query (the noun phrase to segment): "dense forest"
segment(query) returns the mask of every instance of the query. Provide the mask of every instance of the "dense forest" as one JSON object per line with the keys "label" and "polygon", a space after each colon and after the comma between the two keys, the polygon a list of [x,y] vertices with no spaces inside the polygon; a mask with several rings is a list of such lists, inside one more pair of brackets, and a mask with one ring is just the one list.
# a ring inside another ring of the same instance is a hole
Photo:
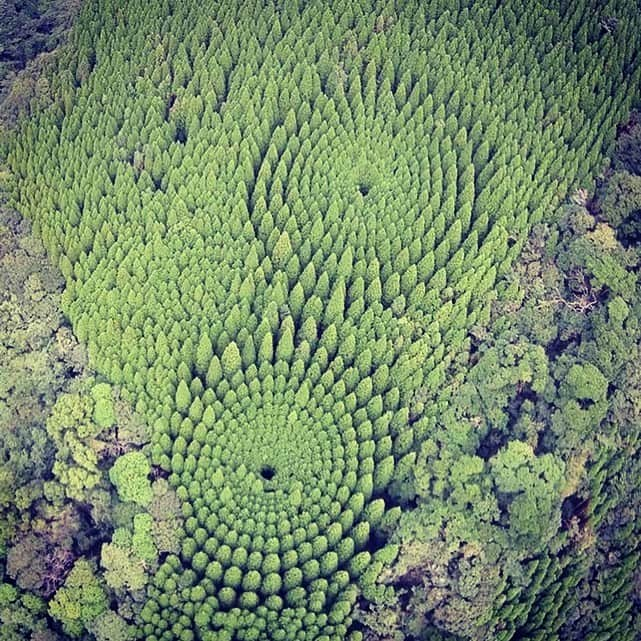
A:
{"label": "dense forest", "polygon": [[325,0],[112,0],[0,2],[0,443],[0,641],[639,641],[641,634],[641,6],[632,0],[406,0]]}

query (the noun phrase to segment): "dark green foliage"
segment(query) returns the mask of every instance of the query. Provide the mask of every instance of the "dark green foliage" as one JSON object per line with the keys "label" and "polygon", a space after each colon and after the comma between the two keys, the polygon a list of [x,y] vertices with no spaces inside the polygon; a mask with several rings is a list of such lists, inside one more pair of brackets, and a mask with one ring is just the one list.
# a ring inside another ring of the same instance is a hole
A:
{"label": "dark green foliage", "polygon": [[[395,536],[401,544],[398,559],[362,588],[370,603],[355,616],[374,634],[389,636],[420,633],[431,639],[495,639],[635,639],[641,630],[635,574],[639,556],[639,461],[638,368],[641,309],[638,304],[638,245],[623,246],[619,229],[597,221],[583,206],[569,205],[562,208],[558,226],[538,226],[530,237],[521,259],[495,307],[492,333],[477,328],[475,353],[460,374],[455,398],[445,389],[446,409],[422,447],[415,467],[406,470],[392,487],[403,500],[412,500],[418,507],[404,513]],[[592,272],[578,246],[591,251],[599,274]],[[614,273],[600,270],[606,258],[614,259]],[[604,284],[611,277],[626,287],[613,289]],[[383,591],[394,585],[392,596]],[[611,193],[606,181],[602,193]]]}
{"label": "dark green foliage", "polygon": [[633,111],[630,115],[628,122],[620,129],[615,146],[614,165],[616,169],[630,172],[639,176],[641,175],[641,111]]}
{"label": "dark green foliage", "polygon": [[[632,244],[638,244],[641,239],[641,161],[636,175],[625,171],[615,172],[611,178],[605,182],[599,201],[600,210],[610,225],[616,228],[617,237],[626,248]],[[641,148],[641,139],[637,145]]]}
{"label": "dark green foliage", "polygon": [[62,323],[63,319],[59,308],[62,277],[46,260],[41,244],[28,234],[28,225],[0,207],[0,234],[2,238],[2,250],[0,258],[0,280],[3,286],[0,294],[1,320],[0,327],[0,478],[0,550],[4,549],[19,516],[17,512],[27,510],[30,505],[43,497],[45,480],[49,477],[56,446],[45,427],[46,418],[57,395],[64,388],[67,378],[78,374],[84,366],[85,358],[83,350]]}
{"label": "dark green foliage", "polygon": [[29,100],[47,98],[48,83],[39,81],[39,76],[51,57],[46,54],[63,42],[70,24],[78,9],[78,3],[73,1],[53,0],[27,0],[17,3],[6,0],[1,0],[0,11],[2,18],[0,25],[0,50],[2,57],[0,64],[0,130],[5,123],[13,123],[16,116],[29,108]]}
{"label": "dark green foliage", "polygon": [[45,600],[31,593],[21,591],[9,583],[0,583],[0,621],[2,625],[0,629],[0,640],[5,641],[16,641],[27,638],[39,639],[51,641],[55,641],[59,639],[58,635],[49,630],[48,622],[45,616],[47,608]]}

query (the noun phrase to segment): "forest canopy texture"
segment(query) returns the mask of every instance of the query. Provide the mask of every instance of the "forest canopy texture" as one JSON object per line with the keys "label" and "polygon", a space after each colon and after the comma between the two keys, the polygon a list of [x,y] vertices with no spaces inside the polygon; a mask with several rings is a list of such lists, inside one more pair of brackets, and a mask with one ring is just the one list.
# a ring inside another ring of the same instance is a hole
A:
{"label": "forest canopy texture", "polygon": [[442,0],[396,2],[334,1],[85,0],[65,45],[45,58],[21,103],[13,93],[19,122],[4,137],[2,179],[8,203],[31,223],[3,213],[2,367],[0,404],[0,640],[195,641],[510,641],[634,641],[640,633],[641,427],[639,248],[641,233],[641,123],[633,110],[640,105],[641,10],[633,1]]}

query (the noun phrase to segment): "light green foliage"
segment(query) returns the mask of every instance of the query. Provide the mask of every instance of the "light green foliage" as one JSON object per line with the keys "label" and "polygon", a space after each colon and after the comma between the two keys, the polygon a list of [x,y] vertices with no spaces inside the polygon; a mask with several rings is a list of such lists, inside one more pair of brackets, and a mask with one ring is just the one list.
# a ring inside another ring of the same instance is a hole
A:
{"label": "light green foliage", "polygon": [[94,419],[94,409],[96,404],[91,395],[84,392],[66,393],[59,396],[47,421],[47,430],[56,445],[58,451],[53,467],[53,473],[64,487],[67,497],[82,501],[87,493],[98,485],[103,478],[98,466],[98,450],[91,445],[103,429]]}
{"label": "light green foliage", "polygon": [[111,610],[107,610],[98,616],[88,624],[87,628],[95,637],[96,641],[132,641],[135,637],[135,629],[116,613]]}
{"label": "light green foliage", "polygon": [[180,530],[183,520],[179,500],[174,491],[164,479],[159,479],[152,483],[153,496],[147,510],[153,519],[151,529],[155,546],[159,552],[177,552],[179,548]]}
{"label": "light green foliage", "polygon": [[[62,487],[67,498],[85,502],[93,502],[97,496],[107,488],[106,476],[100,466],[103,459],[113,457],[113,453],[128,444],[141,444],[147,440],[147,430],[140,417],[124,402],[116,397],[111,386],[105,383],[94,384],[94,378],[86,378],[76,384],[73,391],[59,395],[46,423],[47,431],[57,449],[52,468],[54,476]],[[60,493],[51,481],[45,485],[45,493],[51,501]]]}
{"label": "light green foliage", "polygon": [[504,343],[491,348],[485,352],[471,371],[469,377],[470,383],[474,386],[475,398],[479,410],[494,429],[503,429],[507,424],[509,415],[506,411],[515,387],[536,394],[542,393],[548,383],[548,367],[547,358],[543,349],[524,340],[513,343]]}
{"label": "light green foliage", "polygon": [[607,380],[596,366],[590,363],[587,363],[583,365],[575,364],[570,367],[562,384],[561,393],[568,396],[578,399],[591,401],[595,403],[600,402],[605,400],[607,391]]}
{"label": "light green foliage", "polygon": [[178,385],[176,392],[175,405],[176,403],[176,409],[181,412],[186,412],[190,406],[192,398],[190,391],[185,381],[181,379]]}
{"label": "light green foliage", "polygon": [[107,384],[101,383],[94,386],[91,390],[91,394],[93,398],[94,402],[93,419],[98,426],[102,429],[111,427],[116,421],[111,387]]}
{"label": "light green foliage", "polygon": [[135,514],[134,521],[134,528],[132,540],[132,549],[134,554],[149,563],[154,563],[157,559],[158,552],[156,548],[152,534],[153,522],[152,515],[145,513]]}
{"label": "light green foliage", "polygon": [[147,583],[148,577],[145,571],[145,562],[142,558],[134,556],[130,546],[122,545],[115,543],[106,543],[102,545],[101,556],[101,565],[104,569],[104,576],[108,586],[115,589],[121,589],[133,591],[141,590]]}
{"label": "light green foliage", "polygon": [[278,268],[283,269],[286,265],[292,254],[292,248],[288,232],[285,230],[279,237],[274,247],[273,253],[275,266]]}
{"label": "light green foliage", "polygon": [[534,453],[531,446],[520,441],[510,441],[506,447],[490,460],[490,467],[493,480],[499,493],[507,496],[510,530],[517,538],[523,536],[541,540],[549,531],[554,532],[559,527],[561,498],[560,493],[564,476],[564,467],[562,462],[551,453],[538,457]]}
{"label": "light green foliage", "polygon": [[49,603],[49,614],[62,623],[63,631],[73,637],[79,637],[92,621],[106,610],[108,606],[108,598],[98,579],[90,562],[84,559],[80,559],[75,563],[64,584],[55,594]]}
{"label": "light green foliage", "polygon": [[141,451],[131,451],[119,457],[109,471],[109,478],[117,490],[120,498],[124,501],[132,501],[142,506],[148,505],[152,498],[151,484],[148,477],[151,469],[147,458]]}
{"label": "light green foliage", "polygon": [[[446,538],[417,555],[442,569],[455,562],[465,598],[482,589],[482,579],[513,539],[519,549],[558,524],[563,465],[553,455],[533,455],[537,428],[523,424],[506,445],[511,385],[536,395],[546,391],[550,377],[540,348],[507,338],[479,361],[476,379],[444,389],[469,347],[469,331],[487,325],[498,278],[508,275],[519,248],[510,236],[525,236],[567,190],[600,166],[602,147],[630,104],[637,80],[638,21],[619,0],[610,8],[630,17],[604,43],[580,21],[593,13],[587,3],[561,5],[416,2],[380,9],[359,1],[268,5],[225,1],[202,6],[189,0],[171,6],[134,0],[85,11],[65,59],[77,78],[54,72],[51,82],[71,98],[63,106],[35,112],[9,145],[9,164],[16,177],[15,200],[35,221],[51,255],[59,261],[67,282],[64,310],[89,349],[90,362],[105,379],[121,384],[154,428],[149,461],[140,450],[120,456],[109,473],[121,499],[144,507],[151,503],[150,462],[167,473],[185,517],[175,551],[160,563],[140,614],[139,636],[154,641],[177,638],[336,641],[347,638],[358,579],[380,598],[372,577],[381,569],[366,550],[395,529],[402,508],[385,510],[386,495],[418,501],[416,523],[402,522],[399,537]],[[135,591],[145,585],[144,562],[161,546],[147,515],[136,515],[130,542],[119,532],[101,551],[109,585]],[[596,229],[585,253],[578,244],[569,259],[595,271],[595,280],[630,300],[631,280],[614,267],[618,254],[598,249],[608,230]],[[417,620],[432,611],[447,612],[445,629],[466,634],[477,624],[461,623],[465,599],[441,608],[415,600]],[[491,612],[502,578],[496,569],[474,615],[481,618]],[[90,51],[91,73],[73,56],[74,47]],[[100,423],[112,420],[101,406]]]}
{"label": "light green foliage", "polygon": [[18,589],[15,587],[7,583],[2,583],[0,586],[0,607],[5,608],[15,601],[18,595]]}
{"label": "light green foliage", "polygon": [[238,371],[241,365],[241,356],[237,344],[234,342],[230,342],[223,352],[221,358],[221,362],[223,373],[230,378],[236,371]]}
{"label": "light green foliage", "polygon": [[198,344],[195,356],[195,365],[199,375],[204,376],[209,368],[213,354],[213,349],[211,340],[207,334],[202,334]]}

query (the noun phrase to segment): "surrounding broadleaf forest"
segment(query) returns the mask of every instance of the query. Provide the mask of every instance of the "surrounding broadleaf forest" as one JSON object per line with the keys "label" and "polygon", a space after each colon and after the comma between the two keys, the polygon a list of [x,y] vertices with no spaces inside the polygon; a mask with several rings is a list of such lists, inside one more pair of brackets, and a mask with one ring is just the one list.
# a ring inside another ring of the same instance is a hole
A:
{"label": "surrounding broadleaf forest", "polygon": [[[635,641],[641,636],[641,249],[641,10],[630,0],[385,1],[87,0],[81,3],[32,2],[8,9],[0,55],[4,98],[0,152],[0,641]],[[52,38],[25,36],[32,23]]]}

